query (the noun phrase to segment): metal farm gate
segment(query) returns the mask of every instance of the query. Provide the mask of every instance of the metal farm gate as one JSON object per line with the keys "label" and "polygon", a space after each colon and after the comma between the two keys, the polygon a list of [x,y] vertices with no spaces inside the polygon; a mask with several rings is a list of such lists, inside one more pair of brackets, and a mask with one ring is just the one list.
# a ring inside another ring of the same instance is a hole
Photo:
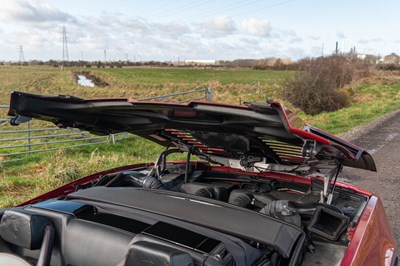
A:
{"label": "metal farm gate", "polygon": [[[123,133],[113,134],[106,136],[99,136],[83,131],[76,129],[63,129],[56,127],[44,127],[44,121],[39,121],[34,119],[25,123],[20,125],[21,128],[16,129],[8,125],[11,118],[6,118],[5,114],[9,107],[6,105],[0,105],[0,164],[10,162],[21,160],[34,153],[44,152],[66,148],[72,148],[105,143],[114,143],[127,137],[129,133]],[[136,99],[139,101],[147,101],[170,102],[181,103],[199,100],[212,101],[212,93],[210,88],[201,88],[188,91],[146,98]]]}

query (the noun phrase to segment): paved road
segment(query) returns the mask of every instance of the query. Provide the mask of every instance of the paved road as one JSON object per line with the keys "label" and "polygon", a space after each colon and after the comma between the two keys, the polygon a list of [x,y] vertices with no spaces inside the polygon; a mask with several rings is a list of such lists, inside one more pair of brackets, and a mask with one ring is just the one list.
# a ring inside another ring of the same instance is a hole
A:
{"label": "paved road", "polygon": [[400,247],[400,112],[397,112],[394,116],[378,124],[372,131],[365,133],[351,142],[362,147],[372,154],[377,167],[377,173],[364,170],[349,169],[345,169],[342,175],[343,181],[347,181],[355,185],[370,191],[379,196],[382,200],[394,234]]}

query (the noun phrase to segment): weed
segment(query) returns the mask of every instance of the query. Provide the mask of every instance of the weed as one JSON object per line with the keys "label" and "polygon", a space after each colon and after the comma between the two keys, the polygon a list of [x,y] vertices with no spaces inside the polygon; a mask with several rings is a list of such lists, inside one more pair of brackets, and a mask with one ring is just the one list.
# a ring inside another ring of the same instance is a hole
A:
{"label": "weed", "polygon": [[58,185],[68,183],[73,181],[80,177],[81,177],[81,172],[79,169],[78,165],[74,163],[69,162],[67,163],[63,163],[58,167],[62,169],[59,169],[54,175],[54,179]]}

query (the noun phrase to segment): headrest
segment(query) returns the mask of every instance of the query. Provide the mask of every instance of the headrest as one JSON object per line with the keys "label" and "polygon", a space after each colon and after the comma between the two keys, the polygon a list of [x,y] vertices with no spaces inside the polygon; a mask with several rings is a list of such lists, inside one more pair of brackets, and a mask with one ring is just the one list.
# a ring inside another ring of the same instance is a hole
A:
{"label": "headrest", "polygon": [[46,217],[37,214],[32,212],[21,209],[10,209],[5,211],[1,219],[0,226],[0,234],[3,239],[8,242],[18,246],[33,250],[40,248],[42,243],[44,232],[45,226],[51,225],[51,221]]}
{"label": "headrest", "polygon": [[143,266],[147,265],[168,266],[194,266],[193,260],[189,254],[171,247],[166,246],[155,243],[144,241],[138,241],[131,245],[125,260],[125,266]]}

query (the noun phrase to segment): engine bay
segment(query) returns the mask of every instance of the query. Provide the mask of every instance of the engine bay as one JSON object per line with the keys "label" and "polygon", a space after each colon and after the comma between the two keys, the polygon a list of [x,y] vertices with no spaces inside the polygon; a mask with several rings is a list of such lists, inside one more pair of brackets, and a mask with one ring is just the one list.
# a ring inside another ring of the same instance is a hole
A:
{"label": "engine bay", "polygon": [[[349,243],[348,229],[355,226],[368,200],[366,195],[338,186],[330,190],[331,198],[330,203],[321,202],[321,194],[326,188],[323,178],[309,180],[295,175],[270,172],[249,172],[234,168],[190,160],[190,155],[186,161],[170,162],[165,158],[179,150],[166,150],[154,164],[143,165],[105,173],[75,186],[75,192],[60,197],[9,210],[2,214],[7,226],[0,226],[0,233],[6,237],[0,241],[0,247],[10,247],[17,255],[34,260],[40,260],[40,253],[14,247],[13,238],[8,238],[8,227],[14,227],[26,223],[32,225],[32,217],[39,216],[54,225],[57,243],[51,256],[52,265],[64,265],[62,261],[67,261],[68,265],[78,265],[87,260],[83,265],[91,265],[95,259],[97,265],[114,265],[125,258],[125,265],[136,265],[135,261],[150,257],[157,260],[157,256],[178,253],[189,263],[193,260],[194,265],[255,265],[259,266],[282,265],[336,264],[340,262]],[[112,255],[98,254],[97,250],[113,250]]]}
{"label": "engine bay", "polygon": [[[95,187],[132,187],[179,192],[188,195],[230,204],[242,208],[266,215],[300,228],[306,232],[307,238],[307,252],[304,252],[305,261],[312,263],[314,256],[306,256],[311,252],[328,253],[336,249],[336,256],[330,256],[326,262],[331,263],[333,258],[339,262],[341,258],[338,254],[343,254],[348,243],[347,230],[356,224],[366,204],[369,197],[344,188],[336,187],[332,194],[331,204],[321,202],[321,193],[324,189],[324,179],[316,179],[309,183],[294,182],[273,177],[269,177],[268,173],[257,174],[238,171],[227,171],[226,167],[213,166],[207,167],[200,167],[195,163],[171,163],[163,160],[150,166],[141,168],[121,171],[105,175],[89,185]],[[252,243],[256,248],[258,243]]]}

